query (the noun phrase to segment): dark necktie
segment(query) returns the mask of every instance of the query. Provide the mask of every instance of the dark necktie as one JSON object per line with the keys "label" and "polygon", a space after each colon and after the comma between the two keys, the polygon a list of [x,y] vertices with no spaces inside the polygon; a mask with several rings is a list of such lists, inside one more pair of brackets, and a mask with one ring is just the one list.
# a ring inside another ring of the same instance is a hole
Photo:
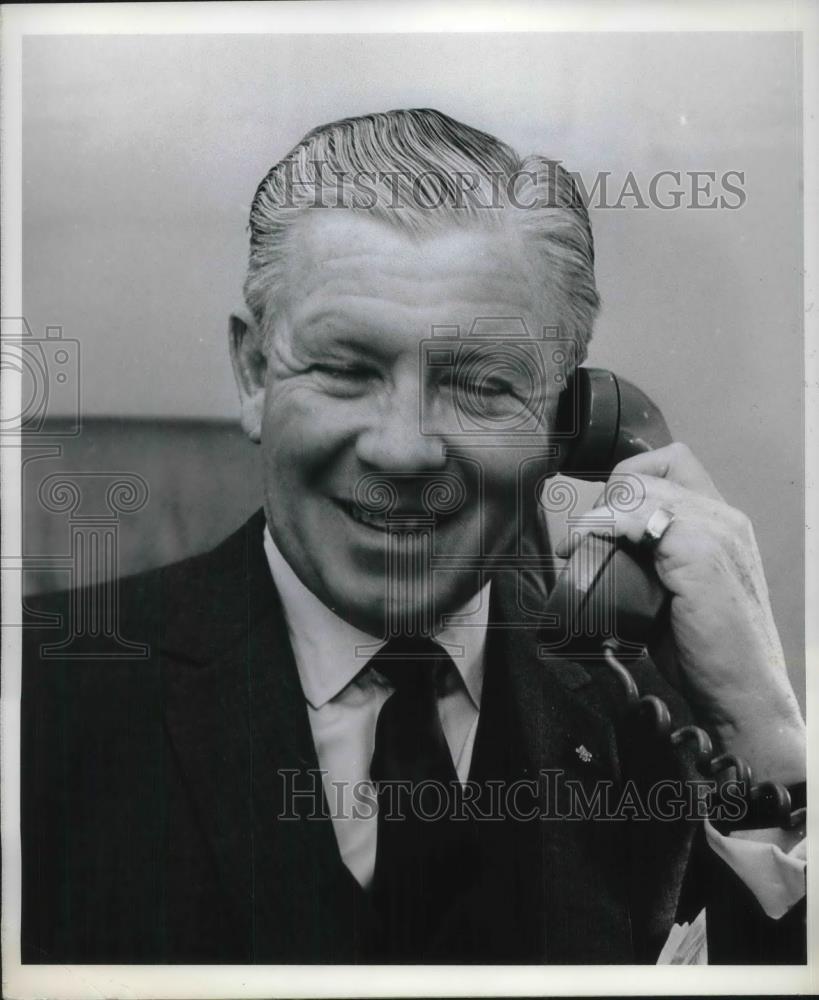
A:
{"label": "dark necktie", "polygon": [[437,689],[446,671],[456,669],[451,659],[441,646],[430,639],[420,640],[393,640],[369,663],[393,683],[395,690],[383,705],[378,719],[370,779],[377,783],[379,810],[376,861],[371,895],[379,924],[373,961],[424,962],[447,915],[470,885],[474,862],[474,830],[463,814],[458,818],[461,789],[438,715]]}

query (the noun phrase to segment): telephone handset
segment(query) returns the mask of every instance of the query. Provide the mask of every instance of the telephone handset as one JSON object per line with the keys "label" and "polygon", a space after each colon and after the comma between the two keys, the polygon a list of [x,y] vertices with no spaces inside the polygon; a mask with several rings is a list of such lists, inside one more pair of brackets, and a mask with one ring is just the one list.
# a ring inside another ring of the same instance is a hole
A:
{"label": "telephone handset", "polygon": [[[556,620],[574,652],[600,649],[602,640],[614,638],[620,641],[621,652],[637,652],[658,628],[667,604],[667,594],[654,571],[652,554],[626,541],[588,536],[571,556],[549,594],[545,613]],[[559,472],[573,478],[605,481],[613,468],[625,458],[669,444],[673,438],[658,407],[638,387],[604,369],[578,367],[560,400],[557,423],[564,451]]]}
{"label": "telephone handset", "polygon": [[[703,776],[712,779],[731,771],[747,808],[738,816],[714,813],[711,820],[718,829],[782,826],[789,829],[800,821],[787,788],[772,781],[754,784],[750,768],[741,758],[725,753],[715,756],[708,733],[693,724],[672,731],[670,711],[662,700],[650,694],[641,697],[636,682],[622,661],[632,654],[642,653],[644,646],[664,625],[669,596],[655,572],[652,552],[623,540],[587,536],[572,554],[549,592],[543,612],[555,623],[554,642],[543,645],[543,652],[600,657],[617,677],[625,695],[626,719],[646,725],[673,746],[693,744],[696,767]],[[603,369],[578,367],[559,403],[557,426],[564,451],[559,471],[569,477],[604,481],[617,463],[631,456],[670,444],[672,439],[662,413],[644,393],[631,383]],[[556,650],[555,641],[564,647]]]}

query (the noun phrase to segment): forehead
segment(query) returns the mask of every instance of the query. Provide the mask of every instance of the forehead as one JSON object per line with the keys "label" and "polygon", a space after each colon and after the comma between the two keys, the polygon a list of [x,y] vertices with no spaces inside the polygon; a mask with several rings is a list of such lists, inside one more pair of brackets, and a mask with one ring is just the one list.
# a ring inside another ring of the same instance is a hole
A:
{"label": "forehead", "polygon": [[428,333],[430,325],[447,324],[470,325],[478,317],[523,317],[527,323],[550,321],[542,317],[545,296],[543,275],[537,256],[516,227],[509,225],[477,226],[448,223],[417,236],[387,222],[342,208],[305,211],[291,229],[284,275],[283,301],[295,327],[321,315],[352,315],[380,326],[387,322],[398,327],[408,324],[422,333]]}

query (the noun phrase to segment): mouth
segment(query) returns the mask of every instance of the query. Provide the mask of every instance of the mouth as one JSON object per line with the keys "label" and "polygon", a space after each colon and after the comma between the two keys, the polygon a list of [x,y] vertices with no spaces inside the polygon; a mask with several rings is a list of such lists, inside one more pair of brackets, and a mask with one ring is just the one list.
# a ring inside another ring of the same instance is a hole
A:
{"label": "mouth", "polygon": [[377,532],[386,533],[388,528],[386,514],[368,512],[364,510],[356,504],[338,498],[334,498],[334,503],[349,517],[358,524]]}
{"label": "mouth", "polygon": [[358,504],[339,498],[332,498],[335,505],[356,523],[375,532],[386,534],[390,527],[411,527],[423,524],[428,525],[431,519],[435,526],[439,527],[450,519],[450,515],[435,514],[430,518],[430,514],[409,510],[397,512],[392,511],[389,520],[385,512],[375,513],[364,510]]}

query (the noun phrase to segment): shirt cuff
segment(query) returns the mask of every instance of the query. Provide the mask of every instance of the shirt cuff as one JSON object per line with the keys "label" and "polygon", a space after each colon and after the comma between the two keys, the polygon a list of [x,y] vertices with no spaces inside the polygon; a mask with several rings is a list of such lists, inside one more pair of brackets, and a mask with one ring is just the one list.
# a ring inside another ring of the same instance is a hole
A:
{"label": "shirt cuff", "polygon": [[804,838],[787,852],[771,841],[771,831],[753,831],[751,836],[722,835],[706,820],[704,825],[706,838],[710,847],[735,873],[751,891],[768,917],[778,919],[785,915],[806,893],[806,872],[807,842]]}

